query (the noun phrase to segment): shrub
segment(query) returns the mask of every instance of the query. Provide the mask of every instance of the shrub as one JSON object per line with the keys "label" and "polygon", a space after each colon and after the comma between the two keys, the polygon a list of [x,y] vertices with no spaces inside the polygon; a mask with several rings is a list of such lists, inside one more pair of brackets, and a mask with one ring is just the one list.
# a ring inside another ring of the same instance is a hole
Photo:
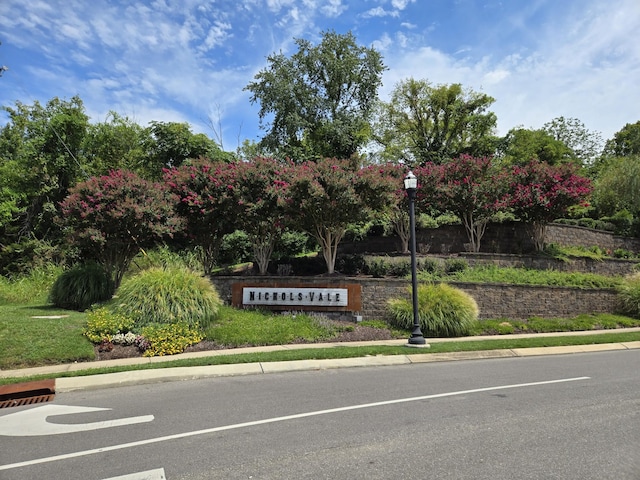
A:
{"label": "shrub", "polygon": [[368,262],[367,266],[367,270],[369,274],[376,278],[381,278],[388,274],[389,270],[389,264],[383,259],[375,259]]}
{"label": "shrub", "polygon": [[621,312],[631,316],[637,317],[640,316],[640,273],[634,273],[634,274],[627,276],[618,288],[618,294],[620,302],[620,308]]}
{"label": "shrub", "polygon": [[401,277],[405,277],[411,274],[411,261],[403,261],[401,262],[395,262],[390,265],[388,274],[392,276]]}
{"label": "shrub", "polygon": [[143,355],[147,357],[169,355],[181,353],[189,346],[200,342],[204,338],[200,330],[198,323],[190,324],[186,322],[180,321],[170,324],[154,324],[148,325],[142,329],[142,337],[148,341]]}
{"label": "shrub", "polygon": [[114,284],[110,277],[101,265],[94,263],[80,264],[62,273],[55,281],[49,293],[49,302],[60,308],[83,311],[90,307],[91,305],[109,300],[113,294],[114,290]]}
{"label": "shrub", "polygon": [[418,270],[431,274],[440,274],[444,273],[443,264],[439,261],[433,258],[426,258],[420,261],[419,261],[417,266]]}
{"label": "shrub", "polygon": [[171,267],[163,268],[153,267],[125,280],[117,292],[117,297],[112,304],[114,311],[132,318],[138,328],[154,323],[169,324],[181,321],[191,325],[199,324],[204,328],[208,327],[217,315],[221,302],[217,292],[211,282],[205,277],[186,268],[180,267]]}
{"label": "shrub", "polygon": [[[439,284],[419,284],[418,289],[418,318],[424,335],[435,337],[451,337],[468,335],[474,323],[477,319],[479,311],[475,300],[468,294],[459,289],[441,283]],[[391,322],[400,328],[409,329],[413,326],[413,311],[411,299],[404,298],[388,300],[388,307],[391,317]]]}
{"label": "shrub", "polygon": [[469,267],[467,260],[460,258],[449,258],[445,260],[445,272],[449,274],[466,271]]}
{"label": "shrub", "polygon": [[219,256],[218,264],[223,265],[232,265],[251,261],[253,255],[252,244],[247,233],[241,230],[236,230],[235,232],[224,235],[222,239]]}
{"label": "shrub", "polygon": [[133,327],[134,323],[132,319],[120,314],[116,314],[104,307],[87,312],[87,324],[83,333],[92,343],[99,343],[106,339],[109,343],[114,335],[129,333]]}
{"label": "shrub", "polygon": [[312,251],[317,247],[316,241],[307,234],[303,232],[292,231],[286,230],[277,241],[272,256],[273,261],[292,257]]}
{"label": "shrub", "polygon": [[358,275],[362,273],[366,270],[366,262],[364,256],[360,254],[351,254],[349,255],[344,255],[340,256],[337,260],[336,269],[340,272],[347,275]]}
{"label": "shrub", "polygon": [[20,242],[3,245],[0,251],[0,275],[13,278],[29,275],[35,269],[48,268],[49,265],[63,265],[71,252],[65,252],[59,246],[55,246],[45,241],[34,239],[28,239]]}

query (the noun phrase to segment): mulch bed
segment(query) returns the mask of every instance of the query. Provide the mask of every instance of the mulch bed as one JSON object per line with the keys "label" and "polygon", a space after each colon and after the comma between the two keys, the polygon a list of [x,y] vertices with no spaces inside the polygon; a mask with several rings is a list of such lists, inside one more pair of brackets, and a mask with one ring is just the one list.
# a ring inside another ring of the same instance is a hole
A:
{"label": "mulch bed", "polygon": [[[389,340],[394,338],[388,330],[355,324],[350,323],[349,326],[353,326],[353,330],[349,331],[342,331],[332,338],[322,340],[322,342],[351,342],[358,341]],[[109,350],[99,346],[95,346],[95,350],[96,360],[106,360],[141,357],[142,353],[134,346],[113,345],[113,348]],[[188,346],[185,352],[192,352],[218,350],[232,348],[207,340],[205,340],[194,345]],[[300,339],[292,343],[298,344],[311,343]]]}

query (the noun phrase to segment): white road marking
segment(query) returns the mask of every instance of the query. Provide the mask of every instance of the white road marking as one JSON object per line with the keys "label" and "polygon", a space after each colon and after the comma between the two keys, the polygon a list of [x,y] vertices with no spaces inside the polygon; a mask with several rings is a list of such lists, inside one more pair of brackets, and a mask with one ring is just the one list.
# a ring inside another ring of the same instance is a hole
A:
{"label": "white road marking", "polygon": [[165,472],[163,468],[157,469],[120,476],[115,477],[111,477],[103,480],[166,480]]}
{"label": "white road marking", "polygon": [[112,410],[107,408],[81,407],[50,404],[0,417],[0,436],[39,436],[71,433],[149,422],[154,419],[153,415],[124,418],[106,421],[78,424],[61,424],[49,423],[46,419],[50,416],[56,416],[99,411]]}
{"label": "white road marking", "polygon": [[564,383],[591,379],[587,376],[554,380],[517,384],[489,387],[407,398],[341,407],[331,409],[308,412],[241,423],[158,437],[132,442],[48,457],[10,464],[0,466],[0,471],[38,464],[51,462],[119,450],[190,437],[249,427],[310,417],[389,405],[464,395],[494,391],[529,387]]}

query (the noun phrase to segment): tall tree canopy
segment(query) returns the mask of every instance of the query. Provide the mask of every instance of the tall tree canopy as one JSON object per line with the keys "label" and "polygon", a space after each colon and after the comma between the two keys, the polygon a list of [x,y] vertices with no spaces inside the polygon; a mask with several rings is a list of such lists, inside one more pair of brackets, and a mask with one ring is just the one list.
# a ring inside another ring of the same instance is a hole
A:
{"label": "tall tree canopy", "polygon": [[13,214],[5,225],[5,233],[14,239],[30,236],[40,239],[54,240],[60,232],[53,226],[53,220],[58,210],[58,203],[65,198],[70,187],[86,176],[82,146],[89,122],[82,101],[78,96],[68,100],[61,100],[56,97],[43,105],[36,101],[30,106],[17,101],[14,107],[3,107],[10,119],[0,132],[0,170],[3,174],[0,183],[1,200]]}
{"label": "tall tree canopy", "polygon": [[640,121],[633,124],[628,123],[619,131],[614,135],[613,139],[608,140],[605,147],[605,155],[618,157],[640,155]]}
{"label": "tall tree canopy", "polygon": [[495,102],[491,96],[463,88],[461,84],[441,85],[434,86],[426,80],[417,80],[410,78],[399,83],[393,90],[390,102],[379,104],[378,121],[374,139],[385,148],[381,154],[385,161],[401,161],[412,166],[423,165],[428,162],[442,164],[462,154],[481,156],[493,154],[495,146],[495,138],[493,134],[496,124],[496,115],[487,109]]}
{"label": "tall tree canopy", "polygon": [[128,170],[143,174],[147,169],[147,159],[146,150],[151,142],[150,130],[139,125],[127,117],[120,116],[118,113],[111,111],[104,121],[89,125],[83,146],[87,161],[87,169],[91,175],[103,175],[112,170]]}
{"label": "tall tree canopy", "polygon": [[546,123],[543,127],[543,131],[551,135],[554,139],[563,143],[571,150],[575,159],[584,166],[591,166],[601,154],[603,147],[603,142],[601,134],[596,131],[590,131],[585,126],[578,118],[567,118],[560,116]]}
{"label": "tall tree canopy", "polygon": [[267,131],[260,144],[263,148],[281,157],[289,157],[297,162],[325,157],[350,158],[370,137],[370,115],[376,100],[382,74],[385,68],[380,53],[374,49],[358,45],[352,33],[338,34],[333,31],[322,32],[322,40],[317,46],[304,39],[295,39],[298,51],[288,58],[281,52],[267,57],[268,66],[257,74],[254,81],[249,83],[244,89],[251,92],[251,103],[260,103],[259,115],[261,127]]}
{"label": "tall tree canopy", "polygon": [[150,178],[162,178],[163,168],[179,167],[188,159],[206,158],[214,161],[221,160],[232,161],[233,155],[222,151],[214,141],[202,133],[194,134],[188,123],[164,122],[152,121],[150,125],[151,139],[147,150],[148,160],[146,176]]}
{"label": "tall tree canopy", "polygon": [[562,140],[556,139],[553,135],[542,129],[534,130],[518,127],[510,130],[507,134],[501,141],[498,147],[498,158],[500,162],[506,165],[523,165],[528,164],[531,160],[535,160],[546,163],[550,165],[557,165],[570,162],[578,163],[573,152]]}

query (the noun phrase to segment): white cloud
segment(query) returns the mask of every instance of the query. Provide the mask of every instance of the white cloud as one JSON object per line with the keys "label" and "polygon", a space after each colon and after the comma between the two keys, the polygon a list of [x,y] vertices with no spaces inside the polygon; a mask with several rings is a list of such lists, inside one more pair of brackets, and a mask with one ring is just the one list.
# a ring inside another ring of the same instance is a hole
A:
{"label": "white cloud", "polygon": [[391,0],[391,3],[394,8],[400,10],[404,10],[408,4],[413,3],[417,0]]}

